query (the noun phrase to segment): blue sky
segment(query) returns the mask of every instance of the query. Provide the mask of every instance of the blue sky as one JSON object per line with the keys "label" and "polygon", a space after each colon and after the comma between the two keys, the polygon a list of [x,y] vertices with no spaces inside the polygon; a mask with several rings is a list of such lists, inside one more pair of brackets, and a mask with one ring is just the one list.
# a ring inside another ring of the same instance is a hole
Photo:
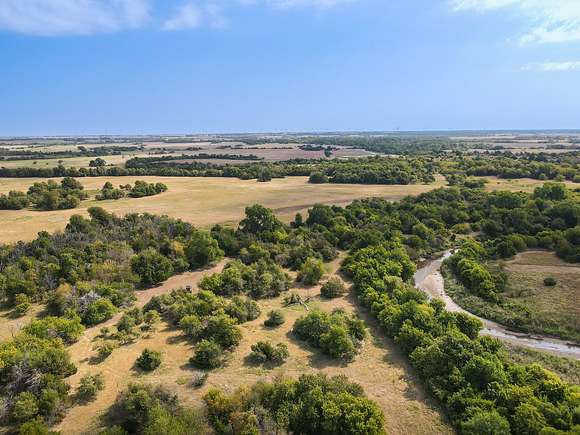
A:
{"label": "blue sky", "polygon": [[580,128],[580,0],[0,0],[0,136],[23,135],[371,130],[521,129]]}

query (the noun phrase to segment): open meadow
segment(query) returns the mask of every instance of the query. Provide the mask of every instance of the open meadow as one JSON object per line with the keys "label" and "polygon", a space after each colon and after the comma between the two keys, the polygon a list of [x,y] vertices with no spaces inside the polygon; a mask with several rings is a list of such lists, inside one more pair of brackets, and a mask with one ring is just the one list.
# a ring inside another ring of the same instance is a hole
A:
{"label": "open meadow", "polygon": [[[257,203],[273,209],[280,218],[287,222],[293,219],[297,212],[304,212],[315,203],[345,205],[356,199],[368,197],[378,197],[397,200],[407,195],[416,195],[444,185],[444,180],[440,179],[435,183],[427,185],[382,185],[308,184],[308,177],[289,177],[265,183],[233,178],[140,177],[88,177],[79,179],[92,198],[82,202],[79,208],[66,210],[38,211],[29,209],[17,210],[0,210],[0,242],[13,242],[33,239],[40,230],[53,231],[63,228],[73,214],[86,214],[87,207],[98,206],[120,215],[128,213],[145,213],[164,214],[190,222],[199,227],[210,227],[215,223],[234,224],[242,218],[246,206]],[[135,182],[136,179],[153,183],[162,182],[168,186],[168,191],[151,197],[101,201],[94,200],[94,195],[108,180],[115,185]],[[46,181],[46,179],[16,178],[0,180],[0,194],[13,190],[26,191],[35,181]]]}

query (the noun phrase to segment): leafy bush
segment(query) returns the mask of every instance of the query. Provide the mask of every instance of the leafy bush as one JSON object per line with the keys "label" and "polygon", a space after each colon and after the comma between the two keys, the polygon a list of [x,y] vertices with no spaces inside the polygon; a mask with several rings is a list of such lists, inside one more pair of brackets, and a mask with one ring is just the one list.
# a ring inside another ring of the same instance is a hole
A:
{"label": "leafy bush", "polygon": [[312,258],[308,258],[304,263],[300,269],[298,275],[298,280],[302,282],[307,285],[314,285],[318,283],[324,274],[324,267],[323,262],[319,259]]}
{"label": "leafy bush", "polygon": [[554,286],[557,284],[557,280],[555,278],[551,277],[548,277],[544,279],[544,285],[547,286]]}
{"label": "leafy bush", "polygon": [[137,358],[136,363],[138,367],[145,371],[153,371],[161,365],[162,359],[162,354],[158,351],[152,350],[145,348],[141,355]]}
{"label": "leafy bush", "polygon": [[275,297],[288,290],[290,286],[290,278],[280,267],[271,261],[261,260],[248,266],[238,260],[228,263],[222,272],[207,276],[202,279],[200,283],[200,288],[211,291],[219,295],[228,296],[244,294],[256,299],[271,297]]}
{"label": "leafy bush", "polygon": [[203,231],[198,230],[193,233],[189,242],[186,248],[186,255],[191,268],[197,268],[205,266],[222,258],[224,253],[220,248],[217,241],[208,233]]}
{"label": "leafy bush", "polygon": [[279,310],[273,310],[268,313],[268,318],[264,321],[264,325],[267,327],[276,327],[282,325],[285,321],[285,319],[283,313]]}
{"label": "leafy bush", "polygon": [[286,433],[307,434],[384,435],[384,418],[381,410],[376,403],[366,398],[360,386],[349,382],[343,375],[330,378],[320,375],[302,375],[298,380],[286,379],[278,379],[272,383],[260,382],[249,388],[241,388],[229,395],[219,390],[213,389],[207,392],[203,398],[206,404],[208,418],[215,431],[223,434],[229,427],[237,428],[235,433],[259,433],[259,424],[275,426]]}
{"label": "leafy bush", "polygon": [[87,325],[95,325],[111,319],[117,311],[116,307],[114,305],[109,299],[105,298],[99,298],[93,302],[88,305],[82,314],[83,323]]}
{"label": "leafy bush", "polygon": [[260,341],[251,346],[251,352],[249,358],[258,363],[267,363],[282,364],[289,356],[289,352],[285,343],[279,343],[274,345],[269,342]]}
{"label": "leafy bush", "polygon": [[320,184],[327,183],[328,181],[328,177],[322,172],[312,172],[310,175],[309,179],[309,183],[316,184]]}
{"label": "leafy bush", "polygon": [[95,398],[98,392],[103,390],[105,385],[105,381],[104,377],[101,372],[93,375],[89,374],[86,375],[81,378],[77,391],[77,396],[82,400],[91,400]]}
{"label": "leafy bush", "polygon": [[142,285],[147,286],[158,284],[170,277],[173,273],[173,265],[169,259],[157,251],[151,248],[149,248],[134,257],[131,261],[131,267],[133,272],[139,276]]}
{"label": "leafy bush", "polygon": [[22,316],[26,314],[30,308],[31,307],[30,300],[29,296],[25,294],[21,293],[20,293],[15,296],[15,304],[14,311],[18,316]]}
{"label": "leafy bush", "polygon": [[195,347],[194,355],[190,360],[191,363],[197,367],[203,369],[212,369],[220,367],[224,361],[224,352],[221,346],[213,340],[202,340]]}
{"label": "leafy bush", "polygon": [[107,358],[113,352],[114,348],[114,346],[110,343],[106,342],[96,347],[96,351],[101,361]]}
{"label": "leafy bush", "polygon": [[321,296],[325,298],[336,298],[341,296],[345,294],[346,290],[345,286],[343,282],[340,278],[334,277],[323,284],[321,288]]}
{"label": "leafy bush", "polygon": [[354,316],[349,316],[342,310],[337,309],[330,313],[316,310],[296,320],[292,331],[300,338],[307,341],[312,345],[321,349],[331,357],[345,359],[352,359],[356,354],[362,342],[366,335],[366,330],[362,321]]}

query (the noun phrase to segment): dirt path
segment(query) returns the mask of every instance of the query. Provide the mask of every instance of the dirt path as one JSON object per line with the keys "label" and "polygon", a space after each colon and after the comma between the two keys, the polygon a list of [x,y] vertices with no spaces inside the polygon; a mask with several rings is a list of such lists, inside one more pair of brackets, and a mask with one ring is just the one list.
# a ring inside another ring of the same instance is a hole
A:
{"label": "dirt path", "polygon": [[432,298],[438,298],[444,301],[447,310],[454,312],[460,312],[468,314],[479,319],[484,325],[483,334],[489,335],[509,342],[515,344],[541,351],[546,351],[561,355],[580,359],[580,347],[570,344],[565,341],[537,334],[532,335],[511,331],[502,325],[492,321],[477,316],[460,307],[445,291],[444,280],[440,272],[443,261],[452,255],[452,251],[448,251],[440,258],[429,262],[417,271],[414,277],[416,287],[425,292]]}

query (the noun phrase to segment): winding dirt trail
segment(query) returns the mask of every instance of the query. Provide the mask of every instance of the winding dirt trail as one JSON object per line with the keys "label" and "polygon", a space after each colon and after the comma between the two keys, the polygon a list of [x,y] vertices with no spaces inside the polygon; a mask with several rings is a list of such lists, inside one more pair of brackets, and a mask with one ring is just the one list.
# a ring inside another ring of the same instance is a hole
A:
{"label": "winding dirt trail", "polygon": [[504,326],[495,322],[477,316],[459,306],[445,291],[444,280],[440,272],[443,261],[452,255],[452,251],[448,250],[440,258],[427,262],[422,268],[418,269],[414,276],[415,287],[425,292],[431,298],[437,298],[443,300],[448,311],[455,312],[460,312],[468,314],[479,319],[485,325],[481,333],[515,344],[525,347],[541,351],[546,351],[565,356],[580,359],[580,346],[573,345],[565,341],[550,337],[537,334],[533,335],[511,331]]}

